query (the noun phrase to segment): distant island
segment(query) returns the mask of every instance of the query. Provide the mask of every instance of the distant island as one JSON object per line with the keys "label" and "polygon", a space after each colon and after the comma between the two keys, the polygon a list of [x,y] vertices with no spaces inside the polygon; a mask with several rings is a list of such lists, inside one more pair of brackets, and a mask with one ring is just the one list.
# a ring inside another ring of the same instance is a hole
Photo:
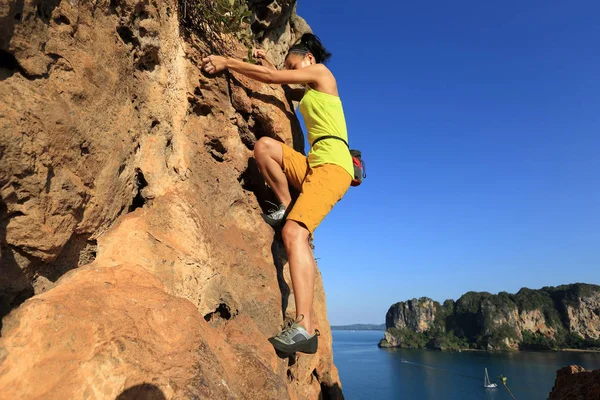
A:
{"label": "distant island", "polygon": [[600,349],[600,286],[580,283],[552,287],[547,287],[537,290],[522,288],[516,295],[503,292],[495,295],[485,292],[467,292],[456,301],[447,300],[442,304],[425,297],[396,303],[387,311],[385,336],[379,343],[379,347],[428,348],[446,350],[476,349],[483,350],[523,350]]}
{"label": "distant island", "polygon": [[373,331],[373,330],[380,331],[385,331],[386,329],[386,325],[386,323],[377,325],[373,324],[357,324],[347,325],[331,326],[331,330],[352,330]]}

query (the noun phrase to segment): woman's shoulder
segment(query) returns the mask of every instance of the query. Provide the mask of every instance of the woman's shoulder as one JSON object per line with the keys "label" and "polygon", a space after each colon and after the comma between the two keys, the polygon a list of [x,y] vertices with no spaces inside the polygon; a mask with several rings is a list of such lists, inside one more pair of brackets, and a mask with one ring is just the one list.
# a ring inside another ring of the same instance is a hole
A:
{"label": "woman's shoulder", "polygon": [[328,67],[321,63],[319,64],[315,64],[315,66],[319,66],[322,72],[322,78],[316,82],[315,81],[316,85],[311,85],[311,89],[315,89],[318,91],[337,96],[338,94],[337,86],[337,82],[335,77]]}

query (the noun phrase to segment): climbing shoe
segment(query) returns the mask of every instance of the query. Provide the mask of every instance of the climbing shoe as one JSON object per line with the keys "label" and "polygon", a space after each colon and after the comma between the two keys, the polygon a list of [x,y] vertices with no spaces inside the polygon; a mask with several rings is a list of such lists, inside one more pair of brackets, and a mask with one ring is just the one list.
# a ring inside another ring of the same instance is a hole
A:
{"label": "climbing shoe", "polygon": [[[286,215],[286,208],[282,203],[278,208],[272,209],[267,213],[262,213],[261,215],[267,224],[273,227],[280,227],[284,223]],[[277,207],[274,203],[268,202],[272,204]]]}
{"label": "climbing shoe", "polygon": [[269,342],[273,345],[277,352],[281,354],[288,355],[298,352],[310,354],[315,354],[318,347],[318,337],[320,334],[318,330],[315,330],[315,334],[311,336],[302,326],[297,323],[302,319],[300,319],[285,328],[276,336],[269,338]]}

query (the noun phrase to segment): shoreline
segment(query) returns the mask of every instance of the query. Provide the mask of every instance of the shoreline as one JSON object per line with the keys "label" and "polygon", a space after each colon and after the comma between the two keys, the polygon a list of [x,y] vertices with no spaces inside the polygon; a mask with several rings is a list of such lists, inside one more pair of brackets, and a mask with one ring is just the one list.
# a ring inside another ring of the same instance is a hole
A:
{"label": "shoreline", "polygon": [[391,347],[379,347],[385,349],[398,349],[421,350],[425,350],[445,352],[474,352],[497,353],[514,353],[518,352],[529,353],[554,353],[558,352],[573,353],[583,353],[600,354],[600,349],[569,349],[535,350],[494,350],[476,349],[466,348],[447,350],[436,349],[426,348],[413,348]]}
{"label": "shoreline", "polygon": [[564,348],[566,349],[561,349],[553,350],[551,351],[560,352],[565,352],[584,353],[600,353],[600,349],[572,349]]}
{"label": "shoreline", "polygon": [[446,350],[430,348],[405,348],[397,346],[391,347],[383,346],[385,347],[378,346],[379,348],[386,349],[400,349],[421,350],[425,350],[445,352],[475,352],[498,353],[514,353],[518,352],[541,353],[554,353],[558,352],[573,353],[581,353],[600,354],[600,349],[573,349],[567,348],[561,349],[539,350],[521,350],[517,349],[513,350],[495,350],[475,349],[471,348],[449,349]]}
{"label": "shoreline", "polygon": [[[418,348],[416,349],[429,350],[439,351],[446,352],[485,352],[492,353],[515,352],[558,352],[579,353],[583,353],[600,354],[600,349],[580,349],[566,348],[543,350],[521,350],[517,349],[511,350],[487,350],[483,349],[463,348],[448,350],[435,349],[425,348]],[[381,332],[385,333],[385,330],[373,329],[332,329],[332,331],[350,331],[373,332]],[[379,348],[388,349],[404,349],[401,347],[395,347],[397,346],[389,347],[386,346],[382,347],[378,346]]]}
{"label": "shoreline", "polygon": [[[573,349],[566,348],[562,349],[538,350],[495,350],[473,349],[460,349],[461,352],[486,352],[493,353],[514,352],[539,352],[543,353],[558,352],[584,353],[600,353],[600,349]],[[454,351],[458,352],[460,350],[444,350],[449,352]]]}

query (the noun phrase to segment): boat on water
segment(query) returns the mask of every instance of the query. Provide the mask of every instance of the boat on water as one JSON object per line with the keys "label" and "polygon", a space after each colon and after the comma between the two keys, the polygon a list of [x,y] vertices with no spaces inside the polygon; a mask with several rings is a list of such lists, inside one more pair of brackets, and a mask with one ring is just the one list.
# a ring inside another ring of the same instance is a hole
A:
{"label": "boat on water", "polygon": [[496,388],[498,384],[490,382],[490,380],[488,374],[487,368],[485,368],[484,385],[485,388]]}

